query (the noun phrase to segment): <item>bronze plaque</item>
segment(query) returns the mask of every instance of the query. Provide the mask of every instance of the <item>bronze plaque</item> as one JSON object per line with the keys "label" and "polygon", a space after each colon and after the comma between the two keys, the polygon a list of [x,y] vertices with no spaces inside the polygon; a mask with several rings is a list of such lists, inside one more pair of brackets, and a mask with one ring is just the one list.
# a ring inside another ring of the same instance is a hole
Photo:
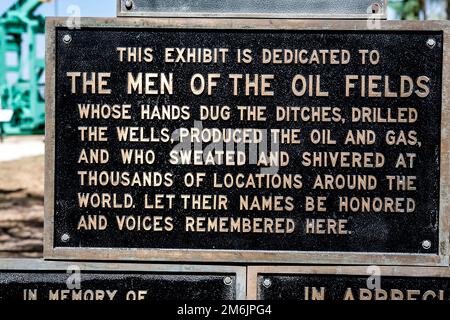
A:
{"label": "bronze plaque", "polygon": [[198,20],[81,19],[81,29],[67,29],[63,19],[49,19],[47,26],[47,134],[46,231],[45,256],[53,258],[138,259],[155,261],[316,262],[448,265],[448,132],[445,127],[448,123],[448,22],[426,23],[381,22],[378,29],[364,21]]}

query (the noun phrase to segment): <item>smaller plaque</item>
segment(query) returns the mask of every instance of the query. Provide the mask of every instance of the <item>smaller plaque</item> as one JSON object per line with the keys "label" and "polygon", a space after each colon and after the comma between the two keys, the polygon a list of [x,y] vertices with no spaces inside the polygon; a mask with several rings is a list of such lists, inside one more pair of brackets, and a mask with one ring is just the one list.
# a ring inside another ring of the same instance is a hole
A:
{"label": "smaller plaque", "polygon": [[450,300],[450,269],[445,267],[428,268],[422,267],[380,267],[376,266],[360,267],[333,267],[317,266],[311,267],[303,266],[301,267],[249,267],[248,274],[248,298],[260,300],[300,300],[304,301],[321,300],[337,301],[352,300],[390,301],[395,300],[434,300],[439,301]]}
{"label": "smaller plaque", "polygon": [[245,299],[245,267],[175,265],[123,264],[111,263],[107,264],[89,263],[65,263],[28,259],[23,260],[11,259],[0,260],[0,301],[126,301],[138,301],[191,300],[230,300]]}
{"label": "smaller plaque", "polygon": [[280,0],[276,1],[262,0],[244,0],[246,1],[226,0],[219,1],[213,0],[134,0],[117,0],[117,16],[122,17],[217,17],[262,18],[304,18],[363,19],[369,18],[378,19],[386,19],[387,15],[387,0],[296,0]]}

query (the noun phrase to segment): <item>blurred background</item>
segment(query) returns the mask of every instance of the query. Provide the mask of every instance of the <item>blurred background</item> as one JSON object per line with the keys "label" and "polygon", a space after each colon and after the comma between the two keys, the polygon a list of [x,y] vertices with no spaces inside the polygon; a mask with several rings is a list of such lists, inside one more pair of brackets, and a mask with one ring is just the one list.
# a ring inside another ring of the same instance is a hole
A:
{"label": "blurred background", "polygon": [[443,20],[450,19],[450,0],[389,0],[388,11],[388,19],[395,20]]}
{"label": "blurred background", "polygon": [[[116,13],[116,0],[0,0],[0,7],[0,257],[42,257],[43,206],[44,200],[44,115],[45,104],[44,100],[45,40],[44,20],[46,16],[73,16],[114,17]],[[450,19],[450,0],[389,0],[388,20],[431,20]]]}

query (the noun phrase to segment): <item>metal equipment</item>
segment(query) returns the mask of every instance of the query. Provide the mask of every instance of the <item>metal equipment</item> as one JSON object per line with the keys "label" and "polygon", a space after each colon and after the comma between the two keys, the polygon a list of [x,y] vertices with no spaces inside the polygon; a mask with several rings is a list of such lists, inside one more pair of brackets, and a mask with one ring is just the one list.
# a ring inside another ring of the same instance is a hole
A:
{"label": "metal equipment", "polygon": [[0,97],[2,108],[13,110],[13,116],[11,121],[3,124],[3,132],[10,135],[43,132],[45,120],[45,105],[42,91],[44,84],[40,80],[44,70],[44,59],[37,56],[37,36],[45,34],[45,17],[35,14],[36,9],[42,4],[51,0],[17,0],[7,11],[0,16]]}

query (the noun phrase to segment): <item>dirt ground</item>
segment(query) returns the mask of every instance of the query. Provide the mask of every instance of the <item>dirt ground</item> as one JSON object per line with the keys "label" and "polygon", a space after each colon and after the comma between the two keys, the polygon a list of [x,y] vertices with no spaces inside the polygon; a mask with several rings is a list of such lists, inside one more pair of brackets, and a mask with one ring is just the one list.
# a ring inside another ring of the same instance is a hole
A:
{"label": "dirt ground", "polygon": [[42,257],[43,243],[44,197],[44,156],[35,156],[12,161],[0,162],[0,257]]}

